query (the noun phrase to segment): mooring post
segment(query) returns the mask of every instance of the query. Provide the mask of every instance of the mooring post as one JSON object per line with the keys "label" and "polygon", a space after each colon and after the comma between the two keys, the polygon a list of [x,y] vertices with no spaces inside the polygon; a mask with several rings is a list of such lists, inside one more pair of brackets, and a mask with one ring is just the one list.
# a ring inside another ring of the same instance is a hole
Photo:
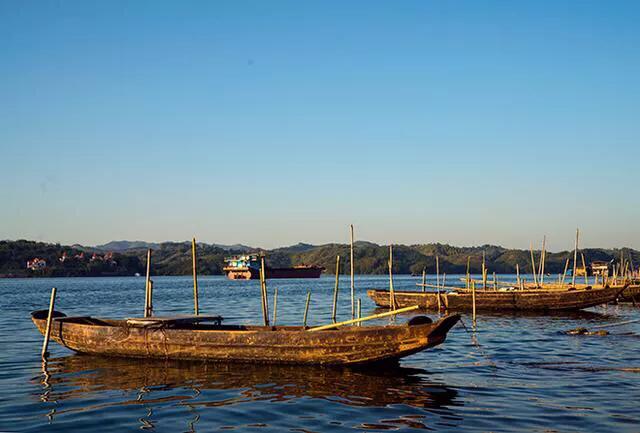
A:
{"label": "mooring post", "polygon": [[350,280],[351,302],[351,315],[353,320],[355,314],[355,305],[354,300],[355,296],[354,281],[354,228],[352,223],[350,226]]}
{"label": "mooring post", "polygon": [[269,321],[268,304],[266,284],[266,273],[265,260],[263,255],[261,258],[260,278],[261,294],[262,308],[263,314],[264,326],[269,326]]}
{"label": "mooring post", "polygon": [[306,299],[304,314],[303,319],[303,328],[306,328],[307,324],[308,311],[310,302],[311,292],[312,291],[308,291]]}
{"label": "mooring post", "polygon": [[534,258],[533,247],[532,243],[530,243],[530,252],[532,268],[532,272],[534,281],[535,288],[539,287],[537,277],[537,271]]}
{"label": "mooring post", "polygon": [[272,326],[276,326],[277,320],[277,305],[278,289],[276,286],[274,289],[274,293],[273,312],[273,321]]}
{"label": "mooring post", "polygon": [[579,229],[576,229],[576,236],[575,240],[574,257],[573,267],[572,280],[572,286],[575,287],[575,280],[577,268],[577,255],[579,240]]}
{"label": "mooring post", "polygon": [[426,267],[423,267],[422,276],[422,292],[425,292],[426,290]]}
{"label": "mooring post", "polygon": [[144,317],[148,317],[149,305],[149,291],[150,271],[151,253],[151,249],[148,249],[147,254],[146,272],[145,287],[145,300],[144,313]]}
{"label": "mooring post", "polygon": [[196,241],[195,236],[192,240],[192,265],[193,279],[194,301],[194,311],[195,315],[199,315],[199,305],[198,292],[197,269],[197,260]]}
{"label": "mooring post", "polygon": [[519,288],[520,285],[520,272],[519,265],[517,262],[516,267],[516,283]]}
{"label": "mooring post", "polygon": [[337,255],[336,260],[335,281],[333,297],[332,314],[332,319],[335,323],[337,314],[337,304],[339,288],[340,263],[340,255]]}
{"label": "mooring post", "polygon": [[473,280],[471,285],[472,289],[472,318],[473,326],[475,329],[476,323],[476,294],[475,283]]}
{"label": "mooring post", "polygon": [[[357,300],[357,319],[361,319],[361,300],[359,297]],[[359,322],[358,321],[357,326],[361,326],[361,322]]]}
{"label": "mooring post", "polygon": [[393,275],[392,271],[393,261],[393,249],[392,245],[389,245],[389,258],[388,262],[389,274],[389,278],[390,308],[394,310],[396,309],[395,295],[393,281]]}
{"label": "mooring post", "polygon": [[41,355],[44,361],[48,355],[48,345],[50,337],[52,322],[55,303],[56,289],[54,286],[51,291],[50,303],[48,313],[47,319],[46,328]]}
{"label": "mooring post", "polygon": [[147,317],[151,317],[153,314],[153,284],[154,286],[153,280],[149,279],[148,294],[148,304],[147,302],[148,308]]}

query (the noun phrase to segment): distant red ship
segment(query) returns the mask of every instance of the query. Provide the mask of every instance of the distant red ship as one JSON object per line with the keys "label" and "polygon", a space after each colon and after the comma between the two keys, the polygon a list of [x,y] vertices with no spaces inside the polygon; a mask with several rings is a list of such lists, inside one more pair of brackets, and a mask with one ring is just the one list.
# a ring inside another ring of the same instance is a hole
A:
{"label": "distant red ship", "polygon": [[[260,278],[260,262],[261,256],[257,254],[244,255],[225,258],[226,265],[223,269],[227,277],[232,280],[236,280],[240,279],[247,280]],[[296,266],[284,268],[278,268],[266,267],[266,279],[289,278],[319,278],[324,268],[312,265],[296,265]]]}

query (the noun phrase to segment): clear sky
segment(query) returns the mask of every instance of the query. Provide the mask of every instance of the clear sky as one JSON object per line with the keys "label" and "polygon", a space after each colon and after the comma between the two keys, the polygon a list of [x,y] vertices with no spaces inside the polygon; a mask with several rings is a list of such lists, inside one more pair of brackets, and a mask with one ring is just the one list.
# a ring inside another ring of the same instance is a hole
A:
{"label": "clear sky", "polygon": [[459,245],[499,244],[523,248],[547,235],[551,249],[571,248],[575,227],[581,227],[585,246],[640,246],[638,187],[640,176],[640,1],[603,1],[316,1],[172,1],[6,1],[0,2],[0,239],[26,238],[67,243],[96,244],[115,239],[184,240],[194,235],[201,241],[274,247],[299,242],[348,242],[348,223],[356,224],[356,237],[382,243],[444,242]]}

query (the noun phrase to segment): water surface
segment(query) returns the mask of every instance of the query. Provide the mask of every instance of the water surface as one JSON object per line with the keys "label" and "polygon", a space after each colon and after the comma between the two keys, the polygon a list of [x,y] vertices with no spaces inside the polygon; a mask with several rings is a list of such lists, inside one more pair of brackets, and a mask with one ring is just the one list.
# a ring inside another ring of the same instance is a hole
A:
{"label": "water surface", "polygon": [[[545,315],[492,314],[479,316],[475,333],[468,315],[450,333],[444,345],[403,359],[396,368],[330,368],[132,360],[76,355],[52,342],[50,360],[44,367],[39,357],[42,338],[29,319],[29,311],[47,308],[51,286],[58,287],[57,309],[69,315],[91,315],[107,317],[142,316],[145,278],[91,278],[0,280],[0,337],[0,431],[191,431],[324,432],[383,431],[480,431],[640,432],[640,323],[610,327],[611,336],[567,336],[561,331],[581,326],[589,328],[640,318],[640,310],[630,305],[610,305],[576,313]],[[229,323],[253,324],[262,322],[258,281],[229,281],[221,277],[200,277],[200,309],[204,314],[222,314]],[[319,280],[270,280],[269,291],[278,285],[278,324],[301,324],[306,293],[312,291],[309,325],[330,323],[333,277],[324,277]],[[155,314],[184,314],[193,312],[192,285],[188,277],[156,277],[154,287]],[[366,296],[366,288],[388,286],[387,277],[357,277],[356,297],[362,299],[363,315],[375,312],[375,306]],[[341,280],[339,320],[351,318],[347,277]],[[414,289],[419,279],[401,275],[395,278],[396,289]],[[402,316],[396,322],[406,321],[410,316]]]}

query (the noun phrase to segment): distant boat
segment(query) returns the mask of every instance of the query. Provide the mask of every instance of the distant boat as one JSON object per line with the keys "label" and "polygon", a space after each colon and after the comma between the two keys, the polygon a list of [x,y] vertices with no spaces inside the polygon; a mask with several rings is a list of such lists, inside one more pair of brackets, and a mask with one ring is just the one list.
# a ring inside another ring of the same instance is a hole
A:
{"label": "distant boat", "polygon": [[[476,310],[481,311],[547,311],[578,310],[612,302],[624,291],[627,286],[610,286],[595,288],[589,286],[578,288],[568,287],[564,289],[522,289],[475,290]],[[471,291],[463,288],[459,289],[448,288],[440,293],[435,292],[403,291],[394,291],[396,307],[400,308],[411,305],[418,305],[422,308],[427,309],[437,310],[439,305],[445,310],[454,311],[471,311],[473,307],[473,295]],[[391,303],[389,290],[368,290],[367,294],[378,306],[389,307]]]}
{"label": "distant boat", "polygon": [[[232,280],[240,280],[260,279],[261,254],[248,254],[246,255],[241,255],[225,258],[226,265],[223,269],[227,277]],[[292,267],[276,268],[266,266],[266,279],[297,278],[319,278],[324,268],[312,265],[297,265]]]}

